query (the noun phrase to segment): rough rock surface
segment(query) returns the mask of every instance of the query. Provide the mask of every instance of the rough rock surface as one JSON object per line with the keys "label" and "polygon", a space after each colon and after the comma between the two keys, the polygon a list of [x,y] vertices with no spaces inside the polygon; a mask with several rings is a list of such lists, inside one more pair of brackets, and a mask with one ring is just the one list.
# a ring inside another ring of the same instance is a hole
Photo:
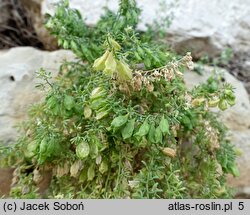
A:
{"label": "rough rock surface", "polygon": [[[205,53],[209,54],[211,56],[217,55],[227,46],[232,47],[235,52],[244,51],[248,51],[250,48],[250,42],[249,38],[250,30],[250,0],[236,0],[232,1],[224,0],[219,1],[215,0],[206,1],[192,0],[179,0],[177,5],[175,4],[176,0],[137,0],[138,5],[143,9],[141,20],[140,29],[145,29],[145,24],[150,24],[156,19],[162,18],[161,13],[163,9],[162,3],[168,6],[164,12],[165,16],[174,12],[175,17],[172,24],[168,30],[169,35],[168,39],[176,50],[180,51],[193,50],[193,53],[198,57]],[[94,1],[90,0],[85,0],[84,3],[80,0],[70,0],[71,7],[78,8],[89,24],[95,24],[103,12],[103,7],[106,6],[112,10],[117,10],[118,6],[118,0],[112,0],[107,1],[99,0]],[[47,12],[53,13],[53,4],[59,0],[43,0],[41,8],[43,15]]]}
{"label": "rough rock surface", "polygon": [[0,140],[2,140],[6,143],[11,143],[17,137],[16,129],[12,127],[25,119],[27,110],[30,104],[40,101],[42,96],[41,92],[34,87],[40,81],[36,79],[35,71],[39,70],[41,67],[53,73],[51,74],[56,74],[62,60],[65,59],[72,59],[73,55],[71,52],[62,50],[51,52],[40,51],[29,47],[20,47],[18,48],[13,48],[8,51],[0,52],[0,99],[1,103],[0,108]]}
{"label": "rough rock surface", "polygon": [[3,197],[7,197],[9,192],[10,192],[11,182],[12,184],[13,173],[13,169],[9,168],[0,168],[0,198]]}
{"label": "rough rock surface", "polygon": [[50,34],[44,26],[45,19],[44,14],[41,14],[41,0],[19,0],[24,8],[26,9],[27,14],[31,20],[33,24],[33,27],[36,33],[39,40],[40,41],[42,42],[45,49],[48,50],[55,50],[58,48],[57,44],[57,40],[52,36]]}
{"label": "rough rock surface", "polygon": [[[231,177],[228,179],[230,184],[234,187],[236,187],[240,193],[250,194],[250,158],[249,156],[250,152],[250,104],[247,92],[244,87],[244,85],[225,70],[220,70],[224,75],[225,80],[233,85],[235,89],[236,101],[236,105],[228,109],[221,114],[221,118],[222,120],[230,130],[230,138],[233,144],[243,152],[242,156],[238,157],[238,163],[240,171],[240,178],[235,178]],[[208,67],[204,67],[203,77],[194,72],[186,72],[184,76],[186,82],[188,87],[192,88],[194,86],[206,81],[208,77],[212,74],[214,68]]]}
{"label": "rough rock surface", "polygon": [[10,10],[7,5],[3,0],[0,0],[0,26],[2,25],[6,25],[7,22],[9,17],[9,10]]}

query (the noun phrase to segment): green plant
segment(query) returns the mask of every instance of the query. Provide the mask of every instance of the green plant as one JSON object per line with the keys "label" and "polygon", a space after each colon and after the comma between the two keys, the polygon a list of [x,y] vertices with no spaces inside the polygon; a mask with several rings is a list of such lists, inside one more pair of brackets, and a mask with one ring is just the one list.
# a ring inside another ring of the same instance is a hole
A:
{"label": "green plant", "polygon": [[227,186],[225,179],[227,173],[238,175],[234,148],[226,137],[226,128],[208,108],[218,106],[222,111],[234,104],[235,99],[232,86],[221,82],[219,76],[209,78],[207,82],[190,91],[186,88],[182,72],[193,65],[190,53],[180,59],[161,45],[150,40],[144,41],[142,35],[135,30],[139,12],[134,0],[121,0],[119,12],[115,15],[109,11],[98,23],[96,27],[86,27],[78,11],[70,9],[67,1],[61,1],[55,15],[49,17],[46,25],[58,39],[60,45],[71,50],[81,59],[77,62],[64,62],[61,66],[59,74],[55,80],[51,80],[50,73],[41,69],[38,75],[43,81],[38,87],[46,91],[46,100],[31,107],[29,120],[22,124],[22,134],[14,148],[8,151],[2,162],[16,168],[15,182],[10,195],[15,198],[39,198],[38,188],[45,172],[51,172],[52,176],[50,185],[44,197],[51,198],[226,198],[231,196],[231,191]]}

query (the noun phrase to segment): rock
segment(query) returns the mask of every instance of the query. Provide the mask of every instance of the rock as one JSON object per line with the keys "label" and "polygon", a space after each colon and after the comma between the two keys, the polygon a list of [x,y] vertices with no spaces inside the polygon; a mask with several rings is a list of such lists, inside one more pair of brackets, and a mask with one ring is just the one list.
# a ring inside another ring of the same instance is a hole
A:
{"label": "rock", "polygon": [[53,75],[57,74],[60,65],[63,59],[72,60],[74,55],[68,51],[62,50],[51,52],[41,51],[28,47],[20,47],[18,48],[13,48],[0,54],[0,99],[1,103],[0,108],[0,138],[5,144],[12,143],[16,139],[17,135],[16,129],[13,126],[22,121],[26,118],[26,114],[29,106],[34,103],[40,101],[42,97],[42,92],[35,88],[35,86],[39,81],[34,73],[42,67],[48,71],[51,71]]}
{"label": "rock", "polygon": [[9,6],[6,2],[5,0],[0,0],[0,6],[1,4],[0,9],[0,27],[2,24],[2,26],[7,24],[9,18],[9,14],[10,10]]}
{"label": "rock", "polygon": [[[218,69],[219,71],[223,73],[225,78],[226,82],[231,83],[235,89],[236,101],[236,105],[232,107],[221,113],[221,119],[229,129],[229,137],[234,145],[238,148],[243,152],[242,156],[238,157],[238,160],[237,160],[240,172],[240,177],[236,178],[230,177],[228,179],[230,185],[238,189],[238,192],[245,195],[250,195],[250,193],[245,193],[250,190],[250,174],[249,176],[250,168],[250,156],[249,158],[250,150],[250,104],[247,92],[242,82],[241,82],[236,79],[230,74],[226,70]],[[215,69],[213,67],[204,67],[204,71],[202,76],[201,76],[194,72],[187,72],[183,75],[186,82],[188,87],[191,88],[200,83],[205,82]]]}
{"label": "rock", "polygon": [[236,77],[243,82],[247,90],[249,95],[250,95],[250,57],[250,53],[248,52],[244,52],[240,53],[234,54],[233,58],[232,58],[226,66],[226,67],[230,72],[232,74]]}
{"label": "rock", "polygon": [[[248,51],[250,46],[249,33],[250,35],[250,12],[249,1],[241,0],[236,0],[232,1],[222,0],[218,2],[217,0],[204,1],[192,0],[179,0],[177,5],[175,0],[164,1],[160,0],[137,0],[138,5],[142,8],[141,24],[138,26],[142,30],[146,30],[146,24],[152,24],[155,20],[167,17],[174,13],[174,18],[172,24],[168,30],[168,41],[170,41],[175,50],[181,52],[192,51],[196,58],[206,54],[213,56],[220,54],[228,45],[236,52]],[[114,0],[105,1],[101,0],[91,1],[93,0],[87,0],[83,2],[80,0],[70,0],[71,7],[78,8],[88,24],[95,24],[103,13],[103,7],[106,6],[110,9],[115,11],[118,7],[118,1]],[[57,0],[43,0],[41,6],[42,14],[48,12],[53,13],[54,9],[54,3],[59,1]],[[162,6],[162,2],[165,2],[165,6]]]}
{"label": "rock", "polygon": [[0,198],[4,197],[8,197],[12,181],[13,173],[14,170],[11,168],[0,168]]}
{"label": "rock", "polygon": [[57,42],[56,38],[53,37],[44,26],[45,19],[44,14],[41,14],[41,0],[20,0],[21,3],[24,8],[25,8],[29,18],[31,19],[33,26],[39,40],[40,41],[41,41],[44,46],[45,49],[48,50],[54,50],[58,49]]}

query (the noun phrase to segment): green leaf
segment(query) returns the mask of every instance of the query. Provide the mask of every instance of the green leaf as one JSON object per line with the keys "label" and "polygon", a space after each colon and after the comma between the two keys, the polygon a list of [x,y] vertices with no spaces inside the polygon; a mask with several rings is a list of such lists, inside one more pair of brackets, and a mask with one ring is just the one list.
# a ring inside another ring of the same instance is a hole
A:
{"label": "green leaf", "polygon": [[160,126],[158,126],[155,131],[155,142],[158,143],[162,143],[162,132]]}
{"label": "green leaf", "polygon": [[81,142],[81,143],[77,145],[76,150],[76,155],[81,159],[82,159],[88,156],[90,152],[90,148],[88,143],[85,141]]}
{"label": "green leaf", "polygon": [[152,143],[156,143],[155,138],[155,128],[154,124],[151,124],[150,127],[148,135],[148,140]]}
{"label": "green leaf", "polygon": [[64,105],[67,110],[71,110],[74,106],[74,98],[72,96],[66,95],[64,98]]}
{"label": "green leaf", "polygon": [[95,175],[95,166],[93,163],[88,169],[87,175],[88,181],[90,181],[94,179]]}
{"label": "green leaf", "polygon": [[142,137],[148,134],[150,126],[149,125],[147,119],[146,119],[141,126],[139,130],[135,135],[136,136]]}
{"label": "green leaf", "polygon": [[46,156],[49,157],[53,154],[57,153],[58,152],[59,154],[60,150],[60,147],[58,143],[58,141],[57,141],[53,138],[51,139],[50,139],[47,145],[47,147]]}
{"label": "green leaf", "polygon": [[47,139],[45,138],[44,137],[40,144],[39,150],[39,154],[40,152],[41,154],[46,152],[47,148]]}
{"label": "green leaf", "polygon": [[126,125],[123,129],[122,131],[122,135],[123,139],[126,139],[131,137],[133,133],[134,129],[135,121],[135,119],[132,119],[128,121]]}
{"label": "green leaf", "polygon": [[162,116],[159,126],[163,134],[168,133],[169,133],[169,124],[167,118],[166,120],[164,116]]}
{"label": "green leaf", "polygon": [[239,170],[235,164],[231,166],[230,165],[230,170],[232,173],[234,177],[239,177],[240,175],[240,174]]}
{"label": "green leaf", "polygon": [[115,128],[119,128],[125,124],[127,122],[128,118],[128,114],[125,115],[116,117],[116,119],[115,117],[111,123],[111,126]]}

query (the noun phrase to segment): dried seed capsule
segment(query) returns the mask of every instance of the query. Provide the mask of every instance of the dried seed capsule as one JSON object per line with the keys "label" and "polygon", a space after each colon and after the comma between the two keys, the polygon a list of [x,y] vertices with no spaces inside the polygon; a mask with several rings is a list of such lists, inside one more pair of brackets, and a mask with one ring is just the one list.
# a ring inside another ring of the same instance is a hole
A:
{"label": "dried seed capsule", "polygon": [[218,104],[220,100],[218,99],[216,100],[212,100],[208,102],[208,106],[211,107],[216,107]]}
{"label": "dried seed capsule", "polygon": [[163,149],[162,152],[166,155],[173,158],[176,156],[176,150],[175,150],[171,148],[167,147]]}
{"label": "dried seed capsule", "polygon": [[70,174],[71,176],[76,178],[77,177],[79,173],[82,168],[82,164],[83,165],[81,160],[76,160],[78,161],[75,161],[72,165],[70,169]]}
{"label": "dried seed capsule", "polygon": [[205,100],[205,98],[197,98],[192,101],[192,106],[197,107],[195,106],[200,106]]}

